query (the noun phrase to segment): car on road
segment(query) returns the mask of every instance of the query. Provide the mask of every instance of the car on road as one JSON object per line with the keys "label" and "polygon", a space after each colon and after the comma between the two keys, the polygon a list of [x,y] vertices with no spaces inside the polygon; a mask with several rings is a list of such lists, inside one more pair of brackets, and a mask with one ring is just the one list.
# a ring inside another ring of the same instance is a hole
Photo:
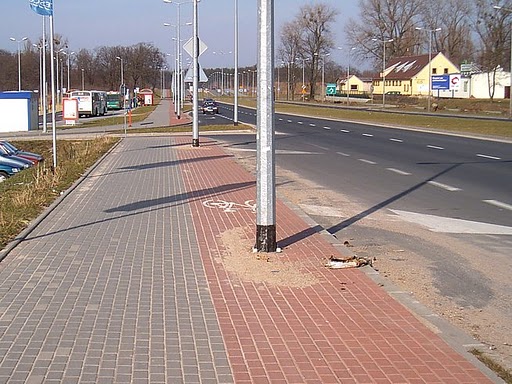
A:
{"label": "car on road", "polygon": [[20,150],[18,148],[8,141],[4,140],[0,140],[0,147],[10,154],[16,156],[27,159],[31,161],[36,164],[44,160],[44,158],[42,155],[30,152]]}
{"label": "car on road", "polygon": [[10,165],[6,163],[2,162],[1,158],[0,161],[0,182],[2,182],[8,178],[16,174],[22,170],[18,167],[14,165]]}
{"label": "car on road", "polygon": [[13,155],[5,149],[4,148],[0,146],[0,156],[2,161],[8,161],[6,160],[14,161],[18,166],[23,163],[23,168],[27,168],[34,165],[34,162],[25,158]]}
{"label": "car on road", "polygon": [[203,102],[202,106],[202,110],[203,114],[218,114],[219,112],[217,104],[213,99],[205,99]]}

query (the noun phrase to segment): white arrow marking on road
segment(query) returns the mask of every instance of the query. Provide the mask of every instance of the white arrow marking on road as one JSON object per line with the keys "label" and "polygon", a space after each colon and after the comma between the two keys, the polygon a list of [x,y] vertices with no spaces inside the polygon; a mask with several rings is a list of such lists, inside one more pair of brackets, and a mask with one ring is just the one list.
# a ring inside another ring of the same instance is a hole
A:
{"label": "white arrow marking on road", "polygon": [[393,168],[385,168],[389,171],[396,173],[400,175],[402,175],[406,176],[411,175],[410,173]]}
{"label": "white arrow marking on road", "polygon": [[506,235],[512,235],[512,227],[503,226],[499,225],[444,217],[418,213],[398,210],[389,210],[407,222],[415,223],[423,226],[433,232],[445,233],[468,234]]}
{"label": "white arrow marking on road", "polygon": [[444,189],[451,192],[461,191],[461,189],[456,187],[454,187],[441,183],[433,181],[429,181],[428,184]]}
{"label": "white arrow marking on road", "polygon": [[512,205],[508,204],[495,200],[483,200],[483,202],[493,205],[497,207],[512,211]]}
{"label": "white arrow marking on road", "polygon": [[502,158],[493,156],[482,154],[477,154],[478,157],[489,159],[496,160],[502,160],[500,159]]}

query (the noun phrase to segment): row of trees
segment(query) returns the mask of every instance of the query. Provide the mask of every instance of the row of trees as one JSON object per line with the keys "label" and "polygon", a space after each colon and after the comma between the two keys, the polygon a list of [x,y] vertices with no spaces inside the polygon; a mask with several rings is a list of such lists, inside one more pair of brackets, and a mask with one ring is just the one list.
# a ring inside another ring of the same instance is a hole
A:
{"label": "row of trees", "polygon": [[[69,44],[63,39],[56,36],[54,49],[59,78],[62,78],[63,87],[67,88],[68,67],[69,63],[70,89],[82,89],[82,80],[86,89],[113,90],[119,89],[121,82],[121,58],[123,63],[124,83],[131,89],[136,87],[151,88],[159,87],[161,83],[161,71],[165,64],[165,55],[151,43],[139,43],[128,47],[120,46],[108,47],[104,46],[93,50],[82,49],[77,52],[73,52],[67,48]],[[36,44],[27,39],[21,46],[20,58],[22,78],[22,89],[27,90],[34,90],[39,88],[39,78],[41,58],[41,41]],[[18,58],[17,53],[11,53],[0,49],[0,91],[13,90],[18,90]],[[50,75],[50,56],[49,49],[46,49],[47,59],[46,75],[49,83]]]}
{"label": "row of trees", "polygon": [[[484,71],[493,72],[499,67],[510,68],[512,28],[512,0],[359,0],[360,16],[349,20],[345,28],[346,44],[342,47],[335,47],[333,32],[337,22],[338,11],[327,4],[319,3],[302,6],[294,19],[284,24],[280,31],[279,59],[295,68],[305,65],[308,71],[310,98],[315,94],[315,85],[318,81],[322,61],[325,60],[325,67],[329,68],[329,55],[335,48],[339,48],[355,62],[372,63],[376,73],[382,66],[384,57],[388,58],[416,55],[428,52],[429,45],[433,52],[442,52],[455,64],[474,62]],[[494,9],[495,5],[503,9]]]}

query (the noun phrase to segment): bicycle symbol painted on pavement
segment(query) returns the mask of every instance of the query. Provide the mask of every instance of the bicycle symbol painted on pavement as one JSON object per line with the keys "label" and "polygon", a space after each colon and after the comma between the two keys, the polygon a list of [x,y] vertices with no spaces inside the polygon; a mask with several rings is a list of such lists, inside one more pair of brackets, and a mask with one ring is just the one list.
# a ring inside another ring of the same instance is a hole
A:
{"label": "bicycle symbol painted on pavement", "polygon": [[220,209],[228,213],[236,212],[240,210],[249,210],[256,213],[256,203],[252,200],[248,200],[241,204],[233,202],[230,202],[218,199],[214,200],[213,198],[209,200],[205,200],[202,204],[206,207],[214,209]]}

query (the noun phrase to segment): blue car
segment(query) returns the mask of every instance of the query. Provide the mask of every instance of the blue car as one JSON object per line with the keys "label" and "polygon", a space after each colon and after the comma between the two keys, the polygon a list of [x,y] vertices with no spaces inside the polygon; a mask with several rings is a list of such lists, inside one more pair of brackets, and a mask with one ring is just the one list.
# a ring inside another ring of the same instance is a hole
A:
{"label": "blue car", "polygon": [[10,165],[6,162],[5,164],[0,158],[0,182],[4,182],[3,181],[19,172],[20,172],[21,168],[14,165]]}

